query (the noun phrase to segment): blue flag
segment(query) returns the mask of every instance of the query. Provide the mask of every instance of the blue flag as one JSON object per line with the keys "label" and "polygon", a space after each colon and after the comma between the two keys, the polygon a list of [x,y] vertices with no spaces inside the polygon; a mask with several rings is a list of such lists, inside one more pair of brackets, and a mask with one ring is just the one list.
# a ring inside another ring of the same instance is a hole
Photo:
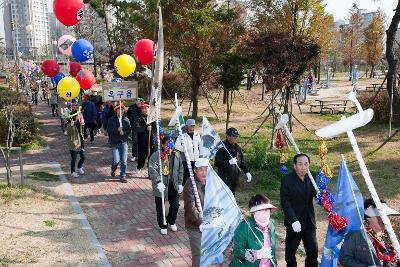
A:
{"label": "blue flag", "polygon": [[222,147],[223,147],[223,144],[218,134],[214,129],[205,116],[203,116],[202,130],[202,134],[200,148],[200,156],[203,157],[207,158],[210,160],[215,156],[218,150]]}
{"label": "blue flag", "polygon": [[200,266],[208,266],[211,264],[222,264],[224,260],[223,253],[233,238],[234,232],[241,220],[241,210],[237,207],[235,199],[231,191],[219,177],[215,171],[209,165],[206,182],[203,215],[201,246],[201,255]]}
{"label": "blue flag", "polygon": [[364,212],[363,198],[359,189],[352,177],[347,167],[346,163],[343,159],[340,166],[334,199],[334,203],[332,207],[332,211],[346,218],[348,222],[347,226],[339,232],[332,229],[329,224],[328,228],[321,261],[321,267],[328,267],[337,266],[337,263],[342,243],[346,234],[353,231],[359,231],[362,227]]}

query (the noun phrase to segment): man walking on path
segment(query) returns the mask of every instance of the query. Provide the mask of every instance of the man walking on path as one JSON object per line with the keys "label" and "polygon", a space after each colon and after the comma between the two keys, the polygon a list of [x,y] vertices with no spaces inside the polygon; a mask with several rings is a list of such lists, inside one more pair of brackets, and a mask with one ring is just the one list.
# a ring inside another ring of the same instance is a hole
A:
{"label": "man walking on path", "polygon": [[[201,235],[200,226],[202,223],[202,219],[197,207],[192,185],[190,180],[185,183],[183,191],[185,227],[186,227],[189,238],[191,250],[192,258],[192,267],[200,267],[201,241]],[[204,207],[205,186],[207,174],[209,163],[208,159],[204,158],[200,158],[195,161],[194,176],[195,182],[202,207]]]}
{"label": "man walking on path", "polygon": [[90,102],[90,96],[88,95],[84,95],[84,99],[82,107],[83,107],[83,116],[85,121],[84,132],[84,137],[86,140],[88,136],[87,134],[87,130],[89,130],[90,139],[90,143],[94,141],[94,129],[96,124],[97,116],[97,111],[95,105],[91,100]]}
{"label": "man walking on path", "polygon": [[138,150],[137,131],[136,124],[139,116],[141,115],[141,109],[142,101],[144,101],[143,97],[138,97],[137,101],[128,108],[127,114],[127,118],[129,119],[132,132],[131,136],[132,140],[132,156],[130,160],[133,162],[138,158]]}
{"label": "man walking on path", "polygon": [[[200,147],[201,137],[199,133],[195,131],[196,123],[194,119],[188,119],[186,122],[187,129],[187,133],[183,133],[183,136],[179,135],[175,143],[175,149],[181,152],[183,156],[182,158],[184,169],[184,173],[183,184],[185,184],[187,180],[190,176],[188,165],[190,163],[193,170],[195,161],[199,158],[200,152]],[[185,142],[188,153],[188,158],[186,158],[183,141]]]}
{"label": "man walking on path", "polygon": [[284,212],[284,224],[286,228],[285,251],[285,259],[288,267],[292,267],[297,266],[296,253],[301,240],[303,243],[306,254],[305,267],[317,267],[318,247],[316,237],[316,226],[314,208],[312,202],[317,193],[308,175],[309,165],[310,161],[308,156],[304,154],[297,154],[294,158],[294,172],[287,175],[282,179],[280,191],[281,206]]}
{"label": "man walking on path", "polygon": [[230,189],[234,196],[239,181],[240,169],[246,174],[247,182],[251,182],[252,176],[249,171],[245,163],[243,154],[241,149],[238,143],[239,134],[236,128],[229,128],[226,132],[227,137],[225,141],[223,142],[225,147],[222,147],[217,151],[215,159],[215,165],[218,169],[218,175],[225,183]]}
{"label": "man walking on path", "polygon": [[183,190],[182,182],[183,180],[183,166],[180,157],[180,151],[171,151],[168,146],[168,137],[164,137],[161,143],[162,147],[161,156],[162,179],[160,176],[160,154],[158,150],[151,155],[149,162],[149,177],[152,181],[153,195],[154,193],[158,224],[161,230],[161,234],[167,234],[167,225],[163,223],[162,203],[161,192],[164,192],[164,199],[168,199],[169,205],[169,211],[166,217],[166,222],[170,227],[173,232],[177,232],[176,220],[179,207],[179,196]]}
{"label": "man walking on path", "polygon": [[[115,173],[119,163],[121,163],[120,172],[120,181],[123,183],[127,183],[126,176],[127,161],[128,151],[128,145],[127,141],[131,130],[130,125],[128,119],[123,116],[125,109],[124,103],[122,106],[117,105],[114,109],[116,116],[111,117],[108,121],[107,126],[107,130],[109,138],[109,142],[112,148],[112,159],[111,176],[115,178]],[[122,123],[122,128],[120,123],[120,119]]]}

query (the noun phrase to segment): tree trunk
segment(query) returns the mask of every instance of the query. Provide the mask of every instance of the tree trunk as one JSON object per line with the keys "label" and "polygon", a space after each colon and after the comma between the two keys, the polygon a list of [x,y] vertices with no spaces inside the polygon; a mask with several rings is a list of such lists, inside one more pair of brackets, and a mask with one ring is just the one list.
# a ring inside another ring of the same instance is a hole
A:
{"label": "tree trunk", "polygon": [[230,101],[229,98],[229,91],[227,90],[228,91],[228,95],[226,104],[227,108],[226,125],[226,129],[224,130],[227,130],[229,126],[230,117],[233,101],[233,95],[234,91],[230,91]]}
{"label": "tree trunk", "polygon": [[370,78],[374,78],[374,74],[375,66],[373,63],[371,66]]}
{"label": "tree trunk", "polygon": [[393,93],[393,111],[395,115],[393,118],[395,122],[400,122],[400,107],[399,94],[397,90],[396,83],[397,63],[399,62],[395,59],[394,50],[394,45],[395,37],[398,26],[400,22],[400,0],[399,0],[393,17],[389,27],[386,33],[387,38],[386,39],[386,58],[388,63],[387,84],[387,91],[389,95],[389,99],[391,99]]}
{"label": "tree trunk", "polygon": [[198,113],[198,99],[199,89],[201,85],[201,82],[199,78],[195,77],[193,77],[192,95],[191,98],[193,105],[192,113],[192,117],[193,119],[197,119]]}
{"label": "tree trunk", "polygon": [[228,90],[224,88],[223,91],[223,104],[226,104],[228,100],[227,100],[229,92]]}
{"label": "tree trunk", "polygon": [[289,103],[291,95],[290,92],[291,92],[291,88],[287,87],[285,93],[285,97],[284,112],[283,112],[284,114],[288,113],[289,109]]}
{"label": "tree trunk", "polygon": [[[107,15],[105,15],[104,18],[105,22],[105,26],[107,38],[109,43],[110,50],[110,54],[112,58],[114,55],[113,45],[111,40],[111,36],[109,27],[109,23],[108,20]],[[106,14],[107,12],[106,11],[107,5],[105,4],[103,4],[103,10],[104,10]]]}
{"label": "tree trunk", "polygon": [[321,66],[321,61],[319,61],[318,67],[317,80],[317,84],[321,83],[320,82],[320,78]]}

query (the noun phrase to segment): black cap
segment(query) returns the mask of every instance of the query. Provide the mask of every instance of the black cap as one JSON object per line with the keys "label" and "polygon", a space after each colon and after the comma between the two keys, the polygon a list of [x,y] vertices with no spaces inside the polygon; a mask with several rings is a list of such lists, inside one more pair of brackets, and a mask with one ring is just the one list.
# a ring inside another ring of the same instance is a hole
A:
{"label": "black cap", "polygon": [[232,127],[230,128],[228,128],[226,132],[227,137],[228,136],[232,136],[237,137],[239,136],[239,133],[237,129]]}

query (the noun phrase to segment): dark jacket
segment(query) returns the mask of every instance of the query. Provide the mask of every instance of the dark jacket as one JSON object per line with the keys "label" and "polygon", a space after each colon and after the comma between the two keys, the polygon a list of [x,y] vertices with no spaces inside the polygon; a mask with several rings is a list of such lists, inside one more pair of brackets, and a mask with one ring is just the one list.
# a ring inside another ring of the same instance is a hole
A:
{"label": "dark jacket", "polygon": [[[395,267],[400,266],[399,261],[394,262],[384,261],[381,266],[377,256],[376,251],[372,243],[363,231],[357,231],[349,233],[345,236],[344,242],[341,247],[339,256],[339,260],[340,264],[344,267],[365,267],[377,265],[377,266],[390,267]],[[374,260],[372,259],[368,244],[369,243],[372,249],[372,253]]]}
{"label": "dark jacket", "polygon": [[[152,153],[154,153],[158,145],[157,138],[157,130],[155,122],[152,122],[150,125],[152,126],[151,130],[150,143],[149,145],[149,132],[147,128],[147,116],[143,114],[141,114],[138,118],[136,122],[137,139],[139,156],[145,157],[147,155],[150,157]],[[150,144],[150,155],[148,155],[148,147]]]}
{"label": "dark jacket", "polygon": [[102,105],[103,105],[102,96],[98,95],[91,95],[90,100],[90,101],[94,103],[96,108],[96,111],[99,112]]}
{"label": "dark jacket", "polygon": [[94,103],[90,101],[84,101],[83,106],[83,116],[86,123],[92,123],[96,122],[97,118],[97,111]]}
{"label": "dark jacket", "polygon": [[218,169],[218,174],[221,179],[226,182],[230,183],[237,182],[240,174],[239,168],[235,165],[230,165],[229,160],[231,159],[230,155],[237,158],[237,162],[240,168],[245,173],[249,172],[249,171],[245,163],[243,154],[239,145],[231,145],[228,141],[224,141],[225,147],[229,150],[229,154],[223,146],[217,151],[215,159],[215,165]]}
{"label": "dark jacket", "polygon": [[127,117],[129,120],[131,125],[132,131],[135,131],[136,133],[136,123],[138,118],[141,114],[141,108],[136,105],[136,103],[135,103],[130,106],[129,107],[127,113]]}
{"label": "dark jacket", "polygon": [[[300,222],[303,231],[306,227],[316,228],[314,207],[313,204],[313,198],[316,197],[317,192],[313,186],[312,183],[307,174],[304,182],[301,181],[297,174],[294,172],[283,177],[281,184],[280,192],[281,206],[283,210],[284,214],[284,223],[286,227],[292,229],[292,223],[296,221]],[[312,225],[307,225],[307,217],[311,221]],[[304,195],[304,186],[307,192]]]}
{"label": "dark jacket", "polygon": [[[184,207],[184,211],[185,227],[191,229],[199,229],[199,227],[202,222],[200,215],[197,208],[192,185],[191,179],[188,179],[184,186],[183,193]],[[202,208],[204,206],[205,184],[201,185],[196,179],[196,177],[194,177],[196,184],[201,204]]]}
{"label": "dark jacket", "polygon": [[120,135],[118,128],[120,127],[119,120],[117,116],[112,116],[108,121],[107,126],[107,130],[109,138],[109,142],[111,145],[116,144],[123,143],[128,141],[128,137],[130,133],[131,130],[129,122],[124,116],[122,119],[123,130],[124,134]]}

